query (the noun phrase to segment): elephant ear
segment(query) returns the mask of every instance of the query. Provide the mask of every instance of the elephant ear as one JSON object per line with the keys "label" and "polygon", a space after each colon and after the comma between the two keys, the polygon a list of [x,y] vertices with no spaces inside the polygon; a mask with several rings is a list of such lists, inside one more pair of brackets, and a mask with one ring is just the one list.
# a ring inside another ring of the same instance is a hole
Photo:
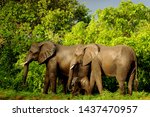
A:
{"label": "elephant ear", "polygon": [[38,61],[40,64],[44,63],[47,59],[54,55],[56,50],[56,45],[54,43],[50,42],[41,42],[43,43],[39,43],[40,51],[38,59]]}
{"label": "elephant ear", "polygon": [[98,45],[94,44],[89,44],[91,45],[87,45],[85,51],[83,58],[83,65],[87,65],[88,64],[92,61],[95,56],[97,56],[98,52],[100,51],[100,47]]}

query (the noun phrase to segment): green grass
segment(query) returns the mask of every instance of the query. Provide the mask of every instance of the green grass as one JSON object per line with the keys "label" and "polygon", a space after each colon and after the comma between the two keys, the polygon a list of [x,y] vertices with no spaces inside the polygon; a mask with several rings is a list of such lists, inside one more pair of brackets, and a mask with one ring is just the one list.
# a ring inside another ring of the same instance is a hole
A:
{"label": "green grass", "polygon": [[47,94],[43,94],[40,92],[36,92],[36,93],[21,91],[19,92],[12,90],[7,89],[7,90],[0,89],[0,99],[3,100],[150,100],[150,93],[144,92],[133,92],[133,95],[131,96],[127,94],[128,95],[120,95],[119,92],[112,93],[112,92],[107,91],[103,91],[103,94],[99,95],[100,94],[88,95],[83,95],[73,96],[70,94],[62,94],[64,93],[54,94],[51,93]]}

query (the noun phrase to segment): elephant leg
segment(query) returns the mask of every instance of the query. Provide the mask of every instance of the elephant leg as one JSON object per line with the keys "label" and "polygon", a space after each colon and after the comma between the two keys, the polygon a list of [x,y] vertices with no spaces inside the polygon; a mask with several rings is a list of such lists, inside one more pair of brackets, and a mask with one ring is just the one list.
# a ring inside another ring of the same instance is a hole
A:
{"label": "elephant leg", "polygon": [[132,95],[132,90],[133,82],[135,78],[135,73],[136,72],[132,73],[129,79],[128,86],[128,91],[129,95]]}
{"label": "elephant leg", "polygon": [[56,87],[57,73],[57,63],[55,59],[56,58],[53,58],[49,60],[47,64],[47,70],[49,71],[47,71],[49,75],[48,74],[49,78],[52,92],[55,93],[56,93]]}
{"label": "elephant leg", "polygon": [[117,72],[116,78],[119,84],[120,94],[124,95],[126,93],[125,88],[125,83],[128,73],[128,68],[129,70],[128,66],[124,65],[119,65],[117,66],[117,70],[116,74]]}
{"label": "elephant leg", "polygon": [[91,92],[93,90],[95,82],[96,82],[96,84],[98,88],[100,94],[101,94],[103,89],[102,82],[102,76],[101,67],[98,61],[98,59],[94,59],[92,62],[92,67],[91,65],[92,68],[90,82]]}
{"label": "elephant leg", "polygon": [[116,78],[119,84],[120,94],[124,95],[125,93],[125,80],[126,76],[121,75],[117,75],[119,76],[116,76]]}
{"label": "elephant leg", "polygon": [[68,78],[67,77],[63,75],[62,78],[63,83],[62,81],[63,85],[63,91],[65,95],[67,92],[67,83],[68,79],[67,81]]}
{"label": "elephant leg", "polygon": [[91,93],[92,93],[95,83],[95,79],[94,74],[95,73],[91,72],[90,81],[90,85]]}
{"label": "elephant leg", "polygon": [[48,90],[49,88],[50,82],[48,74],[48,71],[46,70],[45,80],[44,83],[44,87],[43,92],[44,94],[48,94]]}
{"label": "elephant leg", "polygon": [[53,72],[52,74],[51,72],[50,77],[51,89],[53,93],[56,93],[56,76]]}
{"label": "elephant leg", "polygon": [[67,80],[65,76],[63,75],[59,75],[58,78],[58,82],[57,86],[63,85],[61,86],[63,86],[63,93],[66,94],[67,92]]}
{"label": "elephant leg", "polygon": [[125,93],[125,82],[123,81],[119,81],[119,84],[120,94],[124,95]]}
{"label": "elephant leg", "polygon": [[99,93],[102,94],[103,87],[102,84],[102,80],[101,73],[99,73],[99,76],[101,77],[97,78],[96,79],[96,84],[98,87]]}
{"label": "elephant leg", "polygon": [[56,83],[57,79],[56,70],[54,69],[50,69],[49,72],[49,78],[52,92],[53,93],[55,94],[56,92]]}

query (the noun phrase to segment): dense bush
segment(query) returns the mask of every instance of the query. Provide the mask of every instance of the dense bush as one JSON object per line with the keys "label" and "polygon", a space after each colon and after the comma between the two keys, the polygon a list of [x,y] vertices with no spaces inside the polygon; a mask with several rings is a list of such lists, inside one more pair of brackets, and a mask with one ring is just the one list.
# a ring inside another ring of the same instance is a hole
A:
{"label": "dense bush", "polygon": [[[30,47],[31,43],[35,42],[39,42],[49,40],[53,41],[57,43],[61,43],[64,33],[71,30],[71,26],[75,25],[78,21],[83,21],[88,23],[90,21],[90,17],[88,14],[88,9],[84,5],[80,5],[76,0],[33,0],[9,0],[5,1],[2,1],[2,5],[0,8],[0,87],[5,88],[12,88],[18,90],[26,89],[22,85],[22,80],[23,68],[22,63],[24,62],[27,52]],[[30,65],[28,77],[28,86],[27,90],[32,91],[37,91],[41,90],[43,83],[43,79],[45,72],[45,65],[40,66],[35,62]]]}
{"label": "dense bush", "polygon": [[[139,90],[141,90],[150,91],[150,86],[149,88],[150,80],[150,28],[150,9],[142,4],[135,4],[129,1],[127,2],[121,2],[119,6],[116,8],[106,8],[103,10],[98,10],[94,13],[90,22],[88,25],[84,22],[80,22],[74,26],[72,28],[71,32],[67,33],[63,42],[63,44],[67,45],[81,43],[85,44],[94,43],[102,44],[112,46],[120,44],[128,45],[134,49],[136,53],[138,61],[138,72],[139,86]],[[117,82],[113,79],[104,79],[105,86],[109,89],[115,89],[114,85],[113,86],[110,84],[115,84]],[[75,41],[71,41],[71,39],[75,39]]]}
{"label": "dense bush", "polygon": [[[45,72],[45,65],[39,65],[34,61],[30,66],[28,77],[28,87],[24,87],[21,85],[22,81],[23,68],[22,64],[24,61],[27,52],[32,42],[38,42],[48,40],[58,43],[66,45],[72,45],[81,43],[84,44],[95,43],[108,45],[113,46],[119,44],[124,44],[130,46],[135,50],[138,60],[138,68],[139,90],[150,91],[150,86],[149,88],[150,80],[150,18],[150,9],[142,4],[135,4],[130,1],[125,2],[121,2],[119,6],[116,8],[109,7],[102,10],[98,9],[91,17],[88,14],[88,9],[84,5],[80,5],[76,0],[32,0],[32,2],[29,0],[22,1],[14,0],[9,0],[3,3],[0,9],[0,75],[0,88],[11,88],[17,90],[21,90],[25,89],[33,92],[40,91],[43,86],[43,79]],[[104,81],[105,87],[108,89],[116,89],[116,83],[115,79],[106,78]]]}

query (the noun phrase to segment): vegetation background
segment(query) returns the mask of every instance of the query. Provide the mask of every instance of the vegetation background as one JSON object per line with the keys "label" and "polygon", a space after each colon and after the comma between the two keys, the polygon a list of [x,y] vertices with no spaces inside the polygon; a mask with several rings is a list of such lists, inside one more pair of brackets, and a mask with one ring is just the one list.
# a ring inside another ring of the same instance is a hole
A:
{"label": "vegetation background", "polygon": [[[103,9],[104,10],[99,9],[93,14],[89,16],[89,9],[84,6],[83,4],[79,4],[77,0],[2,0],[0,3],[0,99],[150,99],[150,31],[150,8],[145,6],[142,3],[138,4],[134,4],[131,0],[121,2],[118,7],[114,8],[110,7]],[[106,90],[100,97],[97,93],[93,96],[85,96],[80,95],[72,98],[70,94],[62,95],[62,89],[60,85],[57,90],[58,94],[56,95],[44,95],[40,92],[42,92],[43,84],[43,80],[45,72],[45,65],[40,65],[36,62],[31,62],[27,82],[27,86],[25,87],[22,86],[22,82],[23,66],[21,65],[24,61],[28,50],[33,42],[38,42],[45,41],[50,40],[56,43],[67,45],[72,45],[81,43],[84,44],[95,43],[114,46],[115,45],[122,44],[130,46],[135,50],[138,60],[138,73],[139,87],[138,92],[134,92],[132,96],[121,96],[116,92],[118,85],[115,78],[103,78],[104,86]]]}

